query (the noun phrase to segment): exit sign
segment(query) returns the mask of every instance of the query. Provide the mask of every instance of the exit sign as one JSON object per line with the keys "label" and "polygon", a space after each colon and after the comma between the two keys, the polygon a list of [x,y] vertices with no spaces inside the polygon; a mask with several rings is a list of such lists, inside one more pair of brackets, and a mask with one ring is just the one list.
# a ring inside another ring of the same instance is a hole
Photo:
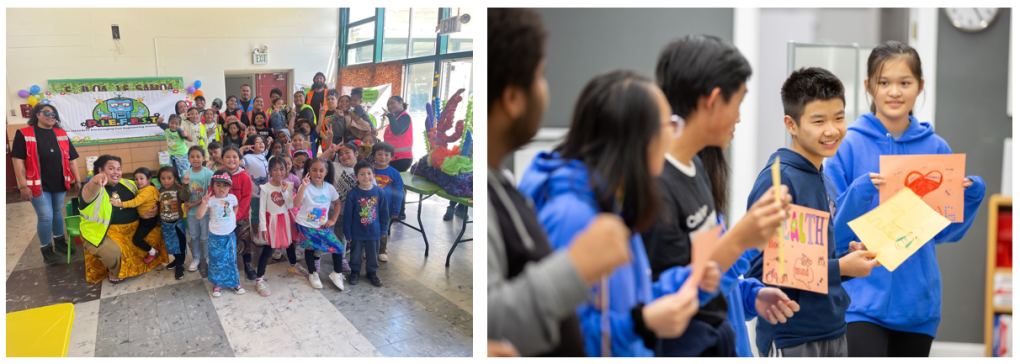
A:
{"label": "exit sign", "polygon": [[253,52],[253,64],[260,65],[267,64],[268,62],[268,53],[263,53]]}
{"label": "exit sign", "polygon": [[461,24],[459,15],[453,17],[440,20],[439,29],[439,35],[445,35],[460,32],[461,30]]}

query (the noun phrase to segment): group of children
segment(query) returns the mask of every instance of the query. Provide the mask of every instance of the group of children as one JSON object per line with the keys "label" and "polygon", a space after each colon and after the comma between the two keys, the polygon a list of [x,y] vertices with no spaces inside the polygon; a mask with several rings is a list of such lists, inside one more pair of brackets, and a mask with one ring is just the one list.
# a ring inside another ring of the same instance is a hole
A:
{"label": "group of children", "polygon": [[[311,140],[313,124],[302,122],[295,130],[294,121],[297,112],[284,113],[282,99],[274,97],[272,115],[267,118],[261,110],[261,97],[255,97],[252,111],[243,117],[253,122],[241,134],[240,112],[233,112],[237,98],[230,96],[222,125],[204,122],[218,116],[210,108],[202,112],[179,103],[167,123],[160,123],[165,132],[172,164],[157,170],[158,187],[151,180],[151,171],[143,166],[132,173],[140,191],[134,200],[114,203],[118,207],[148,209],[158,203],[160,213],[150,219],[142,219],[133,244],[150,254],[143,260],[149,264],[163,248],[176,257],[166,268],[175,270],[176,279],[184,277],[185,253],[189,235],[193,260],[187,271],[197,272],[202,257],[206,258],[209,279],[215,286],[212,296],[219,297],[222,287],[231,288],[238,294],[243,294],[236,258],[240,254],[247,279],[255,281],[256,288],[263,297],[271,293],[264,277],[269,258],[280,260],[285,250],[290,264],[289,272],[307,277],[313,288],[322,289],[318,273],[321,253],[333,254],[334,270],[328,277],[342,291],[345,280],[354,285],[359,281],[362,257],[368,262],[365,277],[378,288],[383,284],[376,273],[379,261],[387,261],[385,246],[390,221],[395,218],[403,199],[403,186],[399,172],[389,165],[395,151],[393,145],[379,141],[368,131],[355,140],[351,134],[334,137],[334,129],[343,134],[346,125],[330,124],[322,128],[322,155],[316,156],[320,146]],[[152,247],[142,239],[157,225],[162,226],[164,247]],[[256,266],[252,264],[253,245],[263,246]],[[297,247],[303,248],[307,269],[297,263]],[[284,114],[288,114],[288,128],[279,129]],[[335,91],[327,99],[336,111]],[[349,265],[344,252],[353,254]],[[188,121],[182,123],[181,115],[187,115]],[[349,278],[341,274],[350,271]]]}
{"label": "group of children", "polygon": [[[823,68],[804,68],[791,73],[780,91],[785,114],[783,125],[793,139],[792,147],[776,150],[760,173],[747,200],[747,213],[727,231],[723,229],[704,271],[694,272],[691,236],[724,224],[722,212],[728,207],[728,167],[723,152],[731,141],[752,68],[736,48],[715,36],[687,36],[667,45],[659,56],[654,80],[633,71],[614,71],[597,76],[582,90],[567,138],[551,152],[540,153],[526,170],[517,189],[534,203],[538,219],[554,249],[572,250],[588,229],[601,229],[600,213],[619,215],[629,231],[629,261],[618,266],[590,290],[593,298],[576,305],[577,321],[583,340],[571,343],[569,326],[560,326],[562,342],[531,353],[568,352],[581,347],[588,356],[752,356],[744,322],[758,316],[755,345],[760,356],[927,356],[941,316],[941,280],[934,245],[961,240],[971,225],[986,191],[981,177],[971,176],[960,182],[965,189],[965,221],[949,226],[893,272],[886,270],[846,224],[876,207],[884,179],[878,174],[880,154],[952,154],[948,144],[926,123],[919,122],[910,112],[923,85],[919,55],[912,48],[895,40],[878,45],[868,59],[866,88],[873,99],[872,110],[847,127],[844,90],[839,78]],[[828,294],[762,284],[763,248],[789,214],[791,204],[832,213],[828,224]],[[771,164],[779,157],[782,186],[774,191]],[[496,94],[498,103],[489,110],[508,110]],[[601,306],[603,291],[608,295],[609,307]],[[512,344],[533,345],[525,337]]]}

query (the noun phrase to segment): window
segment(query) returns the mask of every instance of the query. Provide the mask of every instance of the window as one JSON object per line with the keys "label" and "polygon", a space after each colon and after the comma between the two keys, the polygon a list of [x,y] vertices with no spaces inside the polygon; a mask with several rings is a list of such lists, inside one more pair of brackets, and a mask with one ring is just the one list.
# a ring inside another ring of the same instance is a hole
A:
{"label": "window", "polygon": [[436,40],[437,36],[436,29],[438,25],[439,13],[439,8],[416,8],[412,10],[411,35],[411,53],[410,57],[431,56],[436,54]]}
{"label": "window", "polygon": [[413,120],[424,120],[426,116],[426,109],[425,104],[432,102],[432,82],[434,65],[433,61],[424,63],[410,64],[405,66],[405,85],[403,89],[405,100],[408,104],[408,111],[411,115]]}
{"label": "window", "polygon": [[457,59],[441,61],[440,70],[441,68],[440,87],[440,98],[447,101],[458,89],[466,89],[461,95],[463,99],[459,104],[454,114],[454,121],[463,120],[466,116],[467,107],[470,95],[473,91],[473,63],[471,58],[465,59]]}
{"label": "window", "polygon": [[366,7],[350,7],[349,10],[349,18],[348,22],[353,23],[367,18],[376,16],[376,8]]}
{"label": "window", "polygon": [[425,155],[427,149],[422,138],[422,133],[427,115],[426,103],[432,103],[432,93],[434,62],[424,62],[426,63],[409,64],[405,65],[404,84],[402,91],[404,99],[408,106],[407,110],[414,124],[415,138],[412,150],[412,154],[419,157]]}
{"label": "window", "polygon": [[383,44],[382,61],[387,61],[407,58],[407,49],[410,26],[410,20],[411,8],[386,8],[384,19],[384,35]]}
{"label": "window", "polygon": [[375,21],[371,22],[349,28],[348,29],[348,44],[351,44],[374,39]]}
{"label": "window", "polygon": [[350,65],[369,63],[373,62],[374,50],[374,45],[367,45],[362,47],[354,48],[349,48],[347,52],[347,64]]}
{"label": "window", "polygon": [[[447,52],[450,53],[469,51],[473,50],[473,37],[476,20],[472,19],[472,21],[466,24],[461,24],[461,31],[457,33],[449,34],[448,37]],[[473,8],[451,8],[451,17],[458,15],[458,9],[461,15],[471,15],[473,19]]]}

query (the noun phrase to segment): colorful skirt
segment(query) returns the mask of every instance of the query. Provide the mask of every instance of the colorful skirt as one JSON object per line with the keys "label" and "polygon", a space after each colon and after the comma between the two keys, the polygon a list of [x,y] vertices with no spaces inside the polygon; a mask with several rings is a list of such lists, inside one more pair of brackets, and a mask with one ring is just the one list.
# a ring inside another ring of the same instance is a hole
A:
{"label": "colorful skirt", "polygon": [[250,254],[252,251],[252,243],[251,224],[249,219],[244,219],[236,221],[236,226],[233,233],[236,237],[237,241],[236,246],[236,255]]}
{"label": "colorful skirt", "polygon": [[236,264],[237,260],[235,252],[237,241],[234,233],[227,235],[222,235],[210,234],[208,244],[209,254],[208,280],[216,286],[231,288],[239,287],[239,272]]}
{"label": "colorful skirt", "polygon": [[[107,236],[119,245],[121,252],[121,266],[119,278],[127,278],[143,274],[162,264],[169,263],[168,254],[164,251],[160,251],[156,259],[148,264],[143,264],[143,259],[148,256],[148,252],[140,249],[131,242],[140,222],[136,221],[128,224],[110,225],[108,229]],[[88,250],[84,250],[86,273],[86,280],[90,283],[98,283],[109,276],[108,270],[99,259],[90,254]],[[158,225],[143,239],[152,246],[161,246],[161,229]]]}
{"label": "colorful skirt", "polygon": [[343,253],[343,244],[337,238],[334,233],[332,228],[323,228],[321,227],[317,229],[311,228],[298,224],[297,227],[303,238],[299,246],[304,249],[309,249],[331,253]]}
{"label": "colorful skirt", "polygon": [[186,155],[170,155],[171,160],[176,167],[178,172],[178,176],[184,176],[187,170],[191,169],[191,166]]}
{"label": "colorful skirt", "polygon": [[167,253],[172,255],[184,253],[182,247],[186,242],[179,241],[179,236],[187,236],[185,235],[178,235],[177,231],[185,232],[184,225],[185,219],[180,219],[175,222],[167,222],[163,221],[161,222],[162,234]]}

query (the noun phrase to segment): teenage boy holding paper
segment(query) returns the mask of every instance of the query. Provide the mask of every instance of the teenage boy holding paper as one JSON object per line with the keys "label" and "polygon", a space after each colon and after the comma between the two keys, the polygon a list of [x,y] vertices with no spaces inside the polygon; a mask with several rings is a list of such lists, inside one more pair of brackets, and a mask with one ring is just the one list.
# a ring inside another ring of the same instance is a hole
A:
{"label": "teenage boy holding paper", "polygon": [[[850,302],[849,296],[842,286],[842,281],[867,276],[878,263],[873,252],[865,250],[861,243],[851,243],[850,253],[836,256],[833,219],[836,207],[835,189],[822,170],[822,159],[834,156],[846,132],[844,87],[836,76],[824,69],[811,67],[798,70],[792,73],[781,88],[781,95],[785,114],[784,123],[793,140],[791,149],[781,148],[773,153],[764,169],[759,173],[748,199],[748,207],[762,198],[775,198],[766,189],[773,185],[773,164],[778,158],[781,183],[789,188],[795,205],[829,212],[827,242],[828,294],[790,288],[781,289],[803,309],[785,323],[773,324],[759,320],[756,329],[756,345],[761,356],[780,357],[846,357],[847,353],[845,314]],[[746,276],[762,280],[764,253],[759,253],[752,261]]]}

